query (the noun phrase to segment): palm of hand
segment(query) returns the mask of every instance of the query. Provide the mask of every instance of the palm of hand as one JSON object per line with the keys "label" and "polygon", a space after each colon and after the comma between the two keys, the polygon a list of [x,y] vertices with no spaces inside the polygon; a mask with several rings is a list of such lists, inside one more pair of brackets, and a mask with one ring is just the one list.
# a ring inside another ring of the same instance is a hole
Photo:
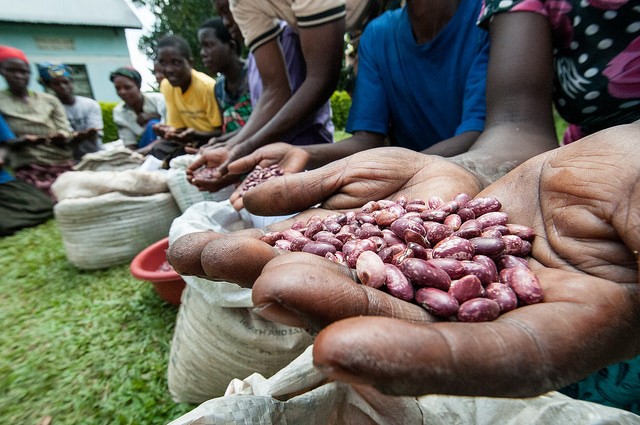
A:
{"label": "palm of hand", "polygon": [[[633,143],[609,144],[583,142],[548,153],[529,162],[480,194],[500,198],[511,222],[531,225],[536,231],[530,265],[545,290],[545,302],[513,310],[492,322],[478,324],[440,323],[427,325],[408,323],[402,315],[391,315],[396,319],[363,317],[339,321],[324,329],[316,338],[314,354],[316,365],[332,378],[373,385],[385,392],[395,394],[422,394],[435,393],[517,397],[537,395],[575,381],[605,365],[633,357],[639,354],[640,304],[636,252],[640,239],[637,225],[640,209],[629,200],[637,199],[640,193],[635,182],[639,170],[629,153],[640,148],[640,138]],[[274,285],[267,266],[254,290],[272,293]],[[369,361],[365,353],[375,353],[376,362]],[[294,304],[288,311],[305,311]],[[305,316],[306,323],[316,318]]]}

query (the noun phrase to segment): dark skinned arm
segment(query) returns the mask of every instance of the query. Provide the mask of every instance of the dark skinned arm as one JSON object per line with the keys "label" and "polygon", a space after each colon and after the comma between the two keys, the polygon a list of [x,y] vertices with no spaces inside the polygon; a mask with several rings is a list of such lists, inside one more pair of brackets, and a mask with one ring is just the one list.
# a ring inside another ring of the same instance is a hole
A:
{"label": "dark skinned arm", "polygon": [[484,131],[468,152],[451,158],[455,162],[475,173],[486,184],[490,183],[524,161],[540,153],[558,147],[552,112],[552,86],[553,80],[551,31],[546,17],[533,13],[519,12],[496,15],[490,26],[491,46],[487,80],[487,118]]}

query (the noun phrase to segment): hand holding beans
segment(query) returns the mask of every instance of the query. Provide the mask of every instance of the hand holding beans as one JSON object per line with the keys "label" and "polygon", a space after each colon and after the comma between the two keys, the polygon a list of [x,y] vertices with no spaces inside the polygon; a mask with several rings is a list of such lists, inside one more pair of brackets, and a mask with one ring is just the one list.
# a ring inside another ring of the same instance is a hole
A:
{"label": "hand holding beans", "polygon": [[[510,222],[532,228],[535,234],[528,263],[544,291],[544,301],[511,310],[488,322],[469,323],[440,320],[421,307],[357,282],[347,267],[307,253],[293,252],[280,255],[277,249],[256,239],[264,233],[255,230],[242,236],[198,237],[183,241],[179,263],[171,262],[178,272],[184,263],[210,277],[240,275],[246,284],[250,274],[257,276],[253,288],[254,303],[264,317],[321,331],[314,342],[314,363],[327,377],[351,383],[370,385],[388,394],[419,395],[432,393],[491,396],[528,397],[563,387],[609,364],[640,355],[640,291],[638,283],[637,255],[640,245],[640,189],[637,184],[640,167],[636,152],[640,150],[640,125],[627,125],[608,130],[530,160],[478,194],[475,198],[498,198]],[[371,199],[428,198],[432,193],[449,200],[458,192],[473,192],[451,180],[448,193],[437,177],[428,178],[428,169],[415,169],[418,159],[393,168],[388,175],[382,170],[371,171],[371,164],[384,162],[379,158],[353,156],[341,164],[341,171],[326,169],[323,175],[330,177],[324,188],[311,187],[306,201],[315,200],[320,192],[332,197],[329,205],[359,208]],[[296,186],[298,180],[285,177],[263,184],[275,188]],[[511,297],[502,295],[489,284],[483,288],[507,306]],[[325,217],[330,213],[313,210],[297,220],[307,220],[313,215]],[[364,170],[376,176],[365,191]],[[291,221],[268,230],[285,230],[293,226]],[[421,177],[406,180],[403,168]],[[515,256],[504,258],[505,264],[518,265]],[[192,249],[197,259],[189,264],[187,249]],[[457,232],[477,232],[476,227],[461,228]],[[442,237],[443,231],[434,228],[432,238]],[[361,186],[349,177],[362,175]],[[517,251],[523,248],[512,241],[509,248]],[[462,293],[473,293],[473,281]],[[512,235],[525,230],[512,225]],[[262,191],[247,192],[247,205],[250,197]],[[430,171],[445,170],[436,164]],[[488,250],[496,247],[477,244]]]}

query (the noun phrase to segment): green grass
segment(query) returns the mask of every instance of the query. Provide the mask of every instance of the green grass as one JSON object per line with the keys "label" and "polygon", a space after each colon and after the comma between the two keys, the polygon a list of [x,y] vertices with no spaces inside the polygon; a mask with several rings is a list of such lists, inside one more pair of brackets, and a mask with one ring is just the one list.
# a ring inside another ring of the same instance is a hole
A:
{"label": "green grass", "polygon": [[0,321],[2,328],[0,335],[0,424],[36,424],[46,416],[52,417],[54,425],[75,424],[165,424],[192,409],[191,405],[173,403],[167,389],[166,367],[177,308],[162,301],[148,283],[136,280],[130,275],[128,264],[98,271],[80,271],[67,262],[60,235],[54,219],[37,227],[23,230],[12,236],[0,238]]}

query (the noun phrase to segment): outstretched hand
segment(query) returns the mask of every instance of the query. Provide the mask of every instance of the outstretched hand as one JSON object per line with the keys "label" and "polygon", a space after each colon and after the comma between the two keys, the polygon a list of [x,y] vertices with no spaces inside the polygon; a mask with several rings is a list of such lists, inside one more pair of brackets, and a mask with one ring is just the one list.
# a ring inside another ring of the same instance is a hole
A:
{"label": "outstretched hand", "polygon": [[[256,167],[260,166],[264,168],[277,165],[280,170],[285,174],[297,173],[304,170],[309,159],[309,155],[305,150],[287,143],[280,142],[266,145],[249,154],[229,163],[228,168],[229,174],[238,175],[249,173]],[[242,187],[238,187],[235,192],[231,194],[230,200],[236,210],[240,210],[244,208],[243,197],[244,193]]]}
{"label": "outstretched hand", "polygon": [[[512,310],[489,323],[440,322],[408,320],[405,313],[408,303],[397,299],[388,300],[383,315],[376,308],[380,303],[334,264],[321,258],[313,259],[307,254],[287,254],[274,259],[263,268],[253,288],[254,303],[263,316],[282,322],[321,330],[314,343],[314,364],[329,377],[350,383],[371,385],[386,393],[399,395],[450,394],[478,396],[528,397],[563,387],[604,366],[640,355],[640,291],[638,285],[637,254],[640,244],[640,190],[637,184],[640,166],[631,153],[640,150],[640,126],[629,125],[612,129],[530,160],[482,192],[479,196],[492,196],[500,199],[512,222],[532,226],[536,233],[530,263],[544,290],[544,302]],[[414,195],[425,194],[412,185]]]}

